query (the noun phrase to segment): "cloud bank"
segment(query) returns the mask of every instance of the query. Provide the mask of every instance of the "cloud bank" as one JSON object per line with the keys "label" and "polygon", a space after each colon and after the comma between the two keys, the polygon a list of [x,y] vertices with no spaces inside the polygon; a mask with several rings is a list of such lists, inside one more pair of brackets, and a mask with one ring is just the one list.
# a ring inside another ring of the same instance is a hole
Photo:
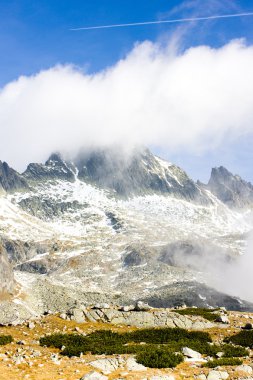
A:
{"label": "cloud bank", "polygon": [[29,77],[21,77],[0,90],[0,124],[1,128],[0,151],[0,159],[5,160],[19,170],[23,170],[28,162],[44,160],[52,151],[58,150],[72,153],[84,146],[119,144],[126,146],[140,145],[153,145],[174,153],[182,151],[201,153],[217,148],[227,140],[233,141],[242,136],[253,132],[253,46],[248,46],[241,40],[235,40],[220,48],[214,49],[207,46],[200,46],[178,53],[176,49],[149,42],[139,44],[122,60],[106,70],[89,76],[73,66],[58,66]]}

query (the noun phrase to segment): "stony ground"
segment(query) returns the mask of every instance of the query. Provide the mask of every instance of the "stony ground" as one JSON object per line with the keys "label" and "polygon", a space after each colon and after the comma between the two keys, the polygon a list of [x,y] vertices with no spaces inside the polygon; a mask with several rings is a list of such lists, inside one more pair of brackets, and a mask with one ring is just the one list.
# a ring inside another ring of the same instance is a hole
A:
{"label": "stony ground", "polygon": [[[79,380],[84,375],[92,371],[99,371],[88,364],[92,361],[101,358],[101,356],[86,355],[80,358],[73,358],[61,357],[57,349],[44,348],[39,345],[39,338],[47,334],[51,334],[57,332],[73,333],[74,332],[87,334],[98,329],[109,329],[122,332],[134,329],[126,326],[113,326],[109,324],[97,323],[87,323],[79,324],[73,321],[66,321],[57,316],[48,315],[29,324],[18,326],[0,327],[0,334],[9,335],[13,336],[14,342],[5,346],[0,346],[0,380],[21,380],[25,379],[34,380]],[[152,376],[167,376],[172,375],[176,380],[183,379],[195,379],[201,374],[207,374],[212,370],[201,368],[201,364],[185,362],[173,370],[171,369],[160,370],[156,369],[148,369],[144,371],[131,371],[126,368],[122,368],[108,375],[108,380],[119,379],[135,379],[137,380],[152,379]],[[212,336],[215,342],[221,342],[225,336],[238,332],[240,328],[248,322],[252,323],[253,318],[253,314],[244,314],[237,312],[229,312],[230,324],[213,328],[208,330]],[[251,379],[251,375],[237,372],[234,367],[223,367],[222,370],[229,372],[229,379]],[[253,365],[253,351],[248,359],[243,363]]]}

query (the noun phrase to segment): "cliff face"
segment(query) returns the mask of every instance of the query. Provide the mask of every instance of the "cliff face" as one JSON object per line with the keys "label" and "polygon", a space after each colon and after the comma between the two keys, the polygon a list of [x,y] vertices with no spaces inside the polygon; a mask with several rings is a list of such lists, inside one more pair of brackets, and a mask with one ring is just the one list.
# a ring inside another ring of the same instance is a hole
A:
{"label": "cliff face", "polygon": [[9,261],[5,250],[0,243],[0,295],[4,295],[9,294],[14,291],[14,277],[12,267]]}

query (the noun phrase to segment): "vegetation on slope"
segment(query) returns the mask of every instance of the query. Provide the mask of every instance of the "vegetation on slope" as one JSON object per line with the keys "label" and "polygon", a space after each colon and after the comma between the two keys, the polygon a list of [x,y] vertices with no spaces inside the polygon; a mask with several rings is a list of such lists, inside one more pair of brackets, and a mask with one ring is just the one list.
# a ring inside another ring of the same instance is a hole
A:
{"label": "vegetation on slope", "polygon": [[245,347],[253,348],[253,330],[243,330],[238,333],[232,336],[225,338],[224,342],[228,342]]}
{"label": "vegetation on slope", "polygon": [[60,349],[63,347],[61,353],[70,357],[88,353],[101,355],[102,354],[110,355],[117,354],[136,354],[138,362],[146,366],[154,368],[162,368],[173,367],[181,362],[183,357],[180,353],[183,347],[188,347],[199,352],[204,355],[215,357],[218,352],[223,352],[223,357],[226,358],[248,356],[248,351],[244,348],[226,344],[220,346],[213,344],[209,333],[198,331],[188,331],[184,329],[176,328],[158,328],[156,329],[144,329],[123,333],[118,333],[107,330],[102,330],[94,332],[89,335],[85,336],[74,334],[56,334],[43,337],[39,340],[42,346],[55,347]]}

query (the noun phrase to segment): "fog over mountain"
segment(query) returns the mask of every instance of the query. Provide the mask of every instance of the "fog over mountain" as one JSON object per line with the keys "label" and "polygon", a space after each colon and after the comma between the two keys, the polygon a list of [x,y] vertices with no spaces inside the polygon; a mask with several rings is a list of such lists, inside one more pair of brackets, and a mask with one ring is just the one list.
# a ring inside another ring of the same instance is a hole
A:
{"label": "fog over mountain", "polygon": [[30,161],[39,162],[45,160],[53,150],[74,154],[83,146],[96,148],[114,144],[123,146],[126,151],[136,145],[151,145],[170,154],[184,152],[193,152],[200,155],[252,133],[253,119],[252,113],[253,83],[252,67],[253,63],[253,47],[242,40],[235,40],[219,48],[212,48],[208,46],[197,46],[181,52],[180,47],[169,41],[164,45],[147,41],[136,45],[129,54],[113,66],[94,74],[87,74],[73,66],[57,66],[30,76],[23,76],[5,86],[0,93],[0,123],[2,130],[0,145],[1,158],[21,172]]}

